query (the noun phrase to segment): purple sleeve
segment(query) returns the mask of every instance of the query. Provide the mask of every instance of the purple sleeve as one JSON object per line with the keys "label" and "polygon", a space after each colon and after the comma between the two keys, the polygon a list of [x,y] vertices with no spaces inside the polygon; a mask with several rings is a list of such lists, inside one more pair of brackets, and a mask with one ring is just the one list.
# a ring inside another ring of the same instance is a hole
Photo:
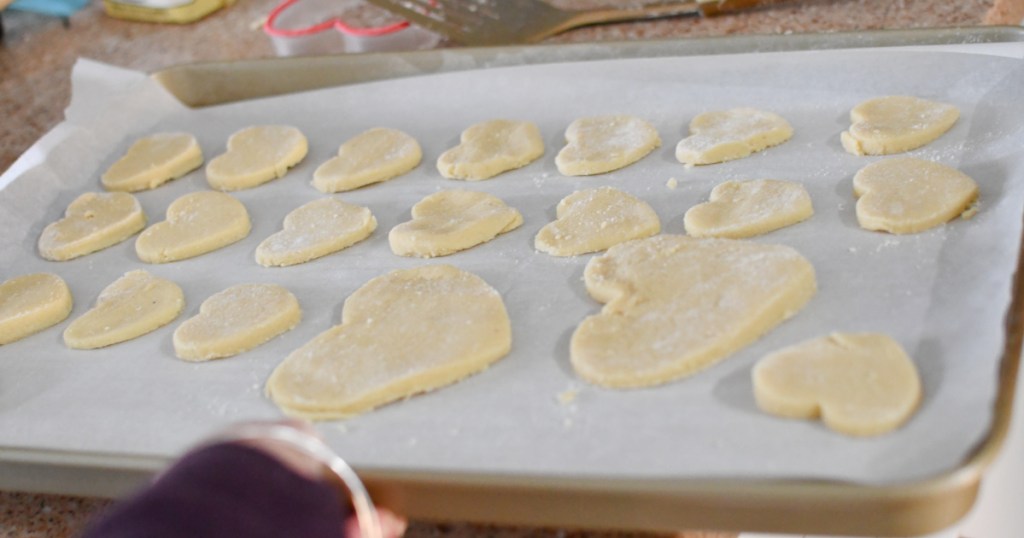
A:
{"label": "purple sleeve", "polygon": [[87,530],[82,538],[214,538],[229,537],[252,538],[294,536],[309,538],[342,538],[346,513],[336,489],[325,482],[315,482],[300,476],[272,457],[258,450],[235,444],[220,444],[191,453],[174,465],[155,483],[115,506]]}

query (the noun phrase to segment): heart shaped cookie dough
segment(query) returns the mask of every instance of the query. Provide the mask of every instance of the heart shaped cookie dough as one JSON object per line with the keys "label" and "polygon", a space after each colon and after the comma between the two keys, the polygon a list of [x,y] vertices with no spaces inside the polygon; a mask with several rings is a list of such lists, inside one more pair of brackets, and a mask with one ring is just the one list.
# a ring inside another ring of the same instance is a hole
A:
{"label": "heart shaped cookie dough", "polygon": [[170,180],[180,177],[202,165],[204,159],[200,146],[193,135],[186,133],[158,133],[138,140],[130,146],[126,154],[113,164],[101,177],[102,183],[107,190],[132,192],[154,188]]}
{"label": "heart shaped cookie dough", "polygon": [[76,198],[68,207],[63,218],[46,226],[40,236],[38,243],[40,255],[46,259],[56,261],[65,261],[103,249],[121,242],[145,227],[146,218],[137,199],[131,194],[117,192],[113,193],[85,193]]}
{"label": "heart shaped cookie dough", "polygon": [[412,207],[412,220],[395,226],[389,233],[389,243],[394,254],[405,256],[428,257],[445,256],[490,241],[498,235],[512,230],[522,225],[523,219],[519,211],[506,205],[501,199],[486,193],[461,190],[446,190],[429,195]]}
{"label": "heart shaped cookie dough", "polygon": [[728,181],[717,185],[711,192],[709,201],[692,207],[684,216],[684,224],[687,234],[696,237],[744,238],[764,234],[806,220],[814,214],[810,197],[803,185],[795,182],[775,180],[753,180],[744,182]]}
{"label": "heart shaped cookie dough", "polygon": [[476,180],[488,179],[504,172],[525,166],[543,155],[544,147],[540,132],[536,125],[530,122],[503,120],[493,120],[473,125],[462,132],[459,145],[443,153],[437,160],[437,167],[442,176],[453,179]]}
{"label": "heart shaped cookie dough", "polygon": [[94,307],[72,322],[62,335],[66,345],[74,349],[95,349],[137,338],[173,321],[184,308],[184,296],[180,287],[172,281],[156,277],[142,269],[129,272],[105,288],[100,294]]}
{"label": "heart shaped cookie dough", "polygon": [[854,107],[850,112],[851,128],[841,134],[841,143],[846,151],[855,155],[885,155],[904,152],[923,146],[937,139],[954,125],[960,114],[954,105],[907,96],[888,96],[869,100]]}
{"label": "heart shaped cookie dough", "polygon": [[712,164],[746,157],[761,150],[783,143],[792,137],[793,129],[785,119],[774,113],[751,108],[737,108],[728,110],[703,113],[695,117],[691,122],[689,127],[691,135],[679,142],[676,148],[676,157],[679,162],[689,165],[699,165]]}
{"label": "heart shaped cookie dough", "polygon": [[347,191],[375,183],[385,181],[409,172],[420,163],[422,156],[420,145],[413,137],[397,129],[375,128],[364,132],[340,145],[337,156],[329,160],[316,169],[313,176],[313,186],[322,192],[329,193]]}
{"label": "heart shaped cookie dough", "polygon": [[693,374],[743,348],[803,308],[816,291],[815,272],[810,262],[790,247],[726,239],[697,239],[685,236],[663,235],[618,244],[588,263],[583,276],[590,296],[605,304],[601,313],[584,319],[573,334],[570,346],[571,362],[578,375],[594,384],[617,388],[652,386]]}
{"label": "heart shaped cookie dough", "polygon": [[272,284],[242,284],[233,286],[211,296],[202,303],[198,314],[182,323],[173,333],[173,343],[176,355],[180,358],[191,361],[201,361],[232,356],[254,348],[295,327],[301,319],[301,309],[295,296],[283,287]]}
{"label": "heart shaped cookie dough", "polygon": [[625,115],[580,118],[571,123],[567,129],[565,135],[568,145],[561,150],[556,157],[555,162],[560,173],[567,176],[576,176],[600,174],[622,168],[639,160],[661,145],[660,137],[657,131],[649,122],[637,117]]}
{"label": "heart shaped cookie dough", "polygon": [[245,128],[231,135],[227,143],[227,152],[211,160],[206,168],[207,181],[212,188],[224,191],[238,190],[251,188],[284,176],[288,169],[299,163],[307,155],[308,143],[304,135],[296,127],[277,125],[266,125]]}
{"label": "heart shaped cookie dough", "polygon": [[248,235],[251,225],[247,211],[243,204],[229,195],[219,192],[204,191],[187,194],[177,199],[168,206],[166,220],[154,224],[142,232],[136,241],[136,252],[140,260],[149,263],[165,263],[189,258],[213,251],[240,240]]}
{"label": "heart shaped cookie dough", "polygon": [[64,320],[71,312],[73,305],[72,295],[66,283],[59,276],[48,273],[37,273],[10,278],[0,285],[0,345],[11,343],[48,328]]}
{"label": "heart shaped cookie dough", "polygon": [[365,239],[376,229],[377,222],[368,208],[343,202],[333,198],[323,198],[303,205],[289,213],[284,219],[283,230],[272,235],[259,244],[256,250],[256,261],[262,266],[287,266],[302,263],[339,251]]}
{"label": "heart shaped cookie dough", "polygon": [[629,240],[652,236],[660,232],[660,221],[656,212],[644,201],[620,190],[610,187],[593,189],[574,192],[560,201],[556,208],[556,220],[543,227],[535,237],[535,249],[557,256],[571,256],[604,250],[612,246]]}
{"label": "heart shaped cookie dough", "polygon": [[343,418],[367,411],[381,405],[444,386],[482,370],[508,353],[511,346],[511,326],[503,301],[498,292],[477,276],[448,265],[435,265],[394,271],[371,280],[352,294],[344,303],[341,324],[329,329],[292,353],[274,370],[267,383],[267,393],[286,413],[316,419]]}
{"label": "heart shaped cookie dough", "polygon": [[974,180],[956,169],[938,163],[909,157],[884,160],[870,164],[858,171],[853,180],[854,193],[858,198],[856,205],[857,220],[862,228],[900,234],[916,233],[940,225],[968,212],[978,198],[979,189]]}
{"label": "heart shaped cookie dough", "polygon": [[761,359],[751,372],[757,405],[765,412],[785,417],[811,419],[820,417],[829,428],[842,433],[859,436],[879,435],[894,430],[904,423],[915,411],[921,398],[921,385],[915,365],[896,341],[883,334],[864,333],[860,334],[834,333],[828,336],[804,342],[775,352]]}

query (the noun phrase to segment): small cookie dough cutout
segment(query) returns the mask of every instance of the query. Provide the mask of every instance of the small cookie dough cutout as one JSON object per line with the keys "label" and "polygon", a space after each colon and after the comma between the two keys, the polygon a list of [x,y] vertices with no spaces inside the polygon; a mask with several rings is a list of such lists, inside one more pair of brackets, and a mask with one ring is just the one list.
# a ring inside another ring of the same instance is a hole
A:
{"label": "small cookie dough cutout", "polygon": [[575,330],[570,343],[570,360],[576,372],[588,382],[612,388],[626,388],[658,385],[693,374],[737,352],[801,310],[816,292],[815,272],[810,262],[790,247],[727,239],[702,239],[673,235],[661,235],[616,245],[587,264],[583,277],[589,294],[604,305],[600,313],[585,318]]}
{"label": "small cookie dough cutout", "polygon": [[157,277],[143,270],[133,270],[125,274],[104,289],[100,294],[94,307],[72,322],[63,333],[64,343],[71,349],[94,349],[108,346],[133,339],[151,332],[173,321],[184,309],[184,296],[180,287],[172,281]]}
{"label": "small cookie dough cutout", "polygon": [[534,123],[499,119],[476,124],[463,131],[460,139],[461,143],[445,152],[437,159],[437,167],[442,176],[452,179],[472,180],[474,181],[488,179],[507,171],[523,167],[541,157],[544,152],[543,141],[539,130]]}
{"label": "small cookie dough cutout", "polygon": [[811,217],[813,213],[811,198],[802,184],[788,181],[762,179],[747,181],[727,181],[716,186],[711,192],[709,201],[692,207],[684,216],[684,226],[688,235],[696,237],[746,238],[763,234],[798,223]]}
{"label": "small cookie dough cutout", "polygon": [[213,251],[243,239],[251,231],[251,223],[244,205],[228,194],[210,191],[189,193],[177,199],[168,206],[166,220],[154,224],[142,232],[136,241],[136,252],[140,260],[147,263],[165,263],[190,258]]}
{"label": "small cookie dough cutout", "polygon": [[660,232],[660,221],[656,212],[644,201],[632,195],[611,187],[601,187],[572,193],[560,201],[556,208],[556,220],[543,227],[535,237],[535,249],[556,256],[572,256],[604,250],[614,245],[630,240],[652,236]]}
{"label": "small cookie dough cutout", "polygon": [[852,436],[872,436],[887,433],[901,426],[913,415],[921,398],[921,384],[916,367],[898,343],[887,335],[874,333],[833,333],[827,336],[803,342],[767,355],[754,366],[752,374],[755,397],[758,405],[765,412],[783,417],[803,419],[821,419],[830,429]]}
{"label": "small cookie dough cutout", "polygon": [[144,228],[146,224],[146,217],[137,199],[130,194],[119,192],[112,193],[86,193],[79,196],[67,207],[64,217],[46,226],[40,236],[38,243],[39,253],[43,258],[54,261],[65,261],[101,250],[121,242]]}
{"label": "small cookie dough cutout", "polygon": [[907,96],[888,96],[868,100],[854,107],[850,112],[851,126],[848,131],[841,133],[841,143],[846,151],[855,155],[886,155],[900,153],[921,147],[937,139],[951,128],[959,118],[958,108],[949,104]]}
{"label": "small cookie dough cutout", "polygon": [[445,256],[489,241],[520,226],[524,220],[520,212],[495,196],[480,192],[461,190],[446,190],[428,196],[413,206],[411,211],[413,219],[395,226],[389,233],[389,242],[392,252],[402,256],[427,257]]}
{"label": "small cookie dough cutout", "polygon": [[737,108],[728,110],[703,113],[692,119],[689,127],[691,135],[679,142],[676,148],[676,157],[679,162],[688,165],[702,165],[719,163],[746,157],[754,153],[785,142],[793,136],[793,130],[790,124],[778,114],[751,108]]}
{"label": "small cookie dough cutout", "polygon": [[101,177],[101,182],[107,190],[133,192],[155,188],[170,180],[180,177],[200,167],[204,160],[201,149],[195,137],[187,133],[158,133],[140,139],[133,143],[124,155],[111,166]]}
{"label": "small cookie dough cutout", "polygon": [[347,418],[376,407],[448,385],[484,369],[507,354],[511,347],[511,325],[503,300],[497,291],[476,275],[448,265],[435,265],[391,272],[371,280],[352,294],[344,303],[341,324],[327,330],[293,352],[274,370],[266,385],[267,394],[286,414],[315,419]]}
{"label": "small cookie dough cutout", "polygon": [[211,160],[206,167],[207,180],[212,188],[223,191],[231,191],[252,188],[285,175],[290,168],[298,164],[307,155],[308,145],[306,137],[295,127],[279,125],[266,125],[249,127],[236,132],[229,137],[227,144],[227,152]]}
{"label": "small cookie dough cutout", "polygon": [[288,266],[303,263],[344,249],[367,238],[377,228],[377,221],[368,208],[348,203],[332,198],[323,198],[308,203],[290,212],[284,219],[283,230],[272,235],[259,244],[255,252],[256,261],[262,266]]}
{"label": "small cookie dough cutout", "polygon": [[316,169],[313,175],[313,186],[321,192],[328,193],[347,191],[400,176],[414,169],[421,162],[422,154],[420,146],[414,138],[400,130],[384,128],[374,128],[357,135],[340,146],[337,156],[327,161]]}
{"label": "small cookie dough cutout", "polygon": [[908,234],[920,232],[943,224],[961,215],[971,211],[978,197],[979,189],[974,180],[956,169],[942,164],[909,157],[888,159],[873,163],[859,170],[853,180],[854,194],[858,199],[856,205],[856,216],[861,227],[868,230],[884,231],[895,234]]}
{"label": "small cookie dough cutout", "polygon": [[11,278],[0,284],[0,345],[9,344],[53,326],[67,318],[73,308],[73,300],[69,289],[64,280],[55,274],[45,273],[36,273]]}
{"label": "small cookie dough cutout", "polygon": [[638,117],[623,115],[579,118],[572,122],[567,129],[565,135],[568,144],[556,156],[555,163],[560,173],[567,176],[579,176],[600,174],[623,168],[638,161],[662,144],[657,130],[648,122]]}
{"label": "small cookie dough cutout", "polygon": [[301,319],[302,313],[298,302],[294,295],[284,288],[273,284],[243,284],[233,286],[211,296],[201,304],[198,314],[182,323],[173,333],[173,343],[176,355],[182,359],[190,361],[202,361],[233,356],[254,348],[295,327]]}

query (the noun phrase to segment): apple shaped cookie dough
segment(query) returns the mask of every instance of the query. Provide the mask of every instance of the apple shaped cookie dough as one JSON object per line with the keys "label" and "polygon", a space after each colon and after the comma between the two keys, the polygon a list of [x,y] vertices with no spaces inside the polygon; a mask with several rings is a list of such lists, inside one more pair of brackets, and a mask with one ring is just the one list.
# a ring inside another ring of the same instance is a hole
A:
{"label": "apple shaped cookie dough", "polygon": [[578,374],[587,381],[614,389],[657,385],[692,374],[719,361],[747,345],[802,309],[816,291],[815,272],[810,262],[790,247],[726,239],[697,239],[684,236],[662,235],[616,245],[588,263],[583,276],[590,296],[605,304],[600,313],[582,320],[570,342],[571,363]]}
{"label": "apple shaped cookie dough", "polygon": [[491,178],[504,172],[525,166],[542,156],[544,152],[543,140],[536,125],[530,122],[503,120],[492,120],[473,125],[462,132],[459,145],[443,153],[437,160],[437,167],[442,176],[453,179],[474,180],[482,180]]}
{"label": "apple shaped cookie dough", "polygon": [[107,190],[133,192],[155,188],[168,181],[182,176],[202,165],[204,159],[200,146],[193,135],[186,133],[159,133],[140,139],[132,144],[124,156],[114,163],[101,177],[101,182]]}
{"label": "apple shaped cookie dough", "polygon": [[63,279],[56,275],[48,273],[35,273],[12,278],[0,283],[0,345],[11,343],[48,328],[66,319],[72,310],[73,302],[70,291]]}
{"label": "apple shaped cookie dough", "polygon": [[428,196],[413,206],[411,211],[413,219],[395,226],[389,233],[389,243],[393,252],[402,256],[435,257],[448,255],[490,241],[498,235],[512,230],[520,226],[523,220],[519,211],[507,205],[501,199],[486,193],[462,190],[446,190]]}
{"label": "apple shaped cookie dough", "polygon": [[593,189],[574,192],[560,201],[556,208],[556,220],[543,227],[535,237],[535,249],[557,256],[571,256],[604,250],[614,245],[633,239],[645,238],[660,233],[660,221],[656,212],[644,201],[620,190],[610,187]]}
{"label": "apple shaped cookie dough", "polygon": [[568,143],[557,155],[555,161],[560,173],[567,176],[578,176],[600,174],[625,167],[639,160],[661,145],[660,137],[657,131],[649,122],[633,116],[620,115],[580,118],[571,123],[564,134]]}
{"label": "apple shaped cookie dough", "polygon": [[299,163],[307,155],[308,145],[305,137],[296,127],[277,125],[266,125],[245,128],[231,135],[227,143],[227,152],[211,160],[206,167],[207,180],[212,188],[224,191],[238,190],[252,188],[285,175],[288,169]]}
{"label": "apple shaped cookie dough", "polygon": [[484,369],[507,354],[511,347],[511,324],[499,293],[477,276],[448,265],[436,265],[394,271],[373,279],[354,292],[344,303],[341,324],[329,329],[290,354],[273,372],[266,385],[267,393],[286,413],[313,419],[345,418],[368,411],[378,406],[447,385]]}
{"label": "apple shaped cookie dough", "polygon": [[709,201],[692,207],[684,216],[684,226],[689,236],[700,237],[744,238],[764,234],[806,220],[814,214],[810,197],[803,185],[799,183],[779,180],[753,180],[744,182],[728,181],[717,185],[711,192]]}
{"label": "apple shaped cookie dough", "polygon": [[703,113],[695,117],[689,125],[691,135],[679,142],[676,148],[676,157],[678,161],[687,165],[701,165],[719,163],[745,157],[769,147],[778,145],[790,139],[793,134],[793,129],[787,121],[777,114],[750,108],[736,108],[727,110]]}
{"label": "apple shaped cookie dough", "polygon": [[348,203],[332,198],[323,198],[303,205],[289,213],[284,219],[283,230],[272,235],[259,244],[256,250],[256,261],[263,266],[288,266],[306,262],[346,248],[367,238],[376,229],[377,221],[368,208]]}
{"label": "apple shaped cookie dough", "polygon": [[841,143],[846,151],[855,155],[885,155],[904,152],[923,146],[937,139],[954,125],[960,114],[954,105],[907,96],[888,96],[869,100],[854,107],[850,112],[851,128],[841,134]]}
{"label": "apple shaped cookie dough", "polygon": [[137,199],[130,194],[119,192],[112,193],[85,193],[76,198],[67,208],[63,218],[46,226],[41,234],[38,243],[40,255],[46,259],[56,261],[65,261],[103,249],[121,242],[144,228],[146,223],[146,218]]}
{"label": "apple shaped cookie dough", "polygon": [[283,287],[272,284],[242,284],[233,286],[211,296],[202,303],[198,314],[182,323],[173,333],[173,343],[176,355],[180,358],[191,361],[201,361],[232,356],[254,348],[295,327],[301,319],[301,309],[295,296]]}
{"label": "apple shaped cookie dough", "polygon": [[916,233],[945,223],[968,211],[977,200],[979,189],[974,180],[956,169],[938,163],[906,157],[883,160],[873,163],[859,170],[853,180],[854,194],[858,199],[856,205],[857,220],[862,228],[900,234]]}
{"label": "apple shaped cookie dough", "polygon": [[884,334],[864,333],[860,334],[835,333],[782,349],[766,356],[755,365],[752,372],[754,391],[758,406],[765,412],[784,417],[809,419],[820,418],[829,428],[848,435],[867,436],[883,434],[898,428],[914,413],[921,398],[921,385],[915,365],[896,341]]}
{"label": "apple shaped cookie dough", "polygon": [[141,261],[148,263],[165,263],[189,258],[213,251],[238,241],[247,236],[251,229],[251,222],[243,204],[229,195],[219,192],[204,191],[187,194],[177,199],[168,206],[166,220],[154,224],[145,230],[136,241],[136,252]]}
{"label": "apple shaped cookie dough", "polygon": [[411,171],[420,163],[422,156],[420,145],[413,137],[399,130],[383,128],[375,128],[364,132],[340,145],[337,156],[329,160],[316,169],[313,176],[313,187],[325,193],[331,193],[352,190],[371,184],[388,180]]}
{"label": "apple shaped cookie dough", "polygon": [[65,344],[72,349],[93,349],[112,345],[139,337],[171,322],[180,314],[184,307],[184,296],[180,287],[172,281],[156,277],[144,270],[132,270],[108,286],[100,293],[95,306],[70,324],[63,334]]}

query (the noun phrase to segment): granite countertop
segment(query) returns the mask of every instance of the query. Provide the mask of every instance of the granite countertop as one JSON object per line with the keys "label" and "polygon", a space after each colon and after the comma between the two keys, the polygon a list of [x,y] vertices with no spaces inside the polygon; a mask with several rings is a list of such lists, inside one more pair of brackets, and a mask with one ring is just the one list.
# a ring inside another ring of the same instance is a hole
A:
{"label": "granite countertop", "polygon": [[[85,57],[138,70],[151,71],[181,63],[273,57],[275,51],[259,26],[277,0],[244,0],[195,24],[180,26],[127,22],[106,17],[100,1],[96,0],[67,21],[12,11],[2,12],[5,32],[0,50],[0,153],[0,171],[7,169],[30,145],[60,121],[70,94],[70,70],[77,57]],[[578,29],[547,40],[551,43],[758,34],[847,31],[906,28],[1020,24],[1024,14],[1024,0],[815,0],[793,1],[766,0],[761,8],[709,19],[685,18],[609,25]],[[111,504],[109,500],[7,492],[0,492],[0,537],[72,536],[92,514]],[[481,526],[459,523],[441,525],[413,521],[408,536],[608,536],[612,534]],[[685,532],[679,538],[733,538],[731,533]],[[595,4],[595,0],[559,0],[559,6],[570,7]]]}

